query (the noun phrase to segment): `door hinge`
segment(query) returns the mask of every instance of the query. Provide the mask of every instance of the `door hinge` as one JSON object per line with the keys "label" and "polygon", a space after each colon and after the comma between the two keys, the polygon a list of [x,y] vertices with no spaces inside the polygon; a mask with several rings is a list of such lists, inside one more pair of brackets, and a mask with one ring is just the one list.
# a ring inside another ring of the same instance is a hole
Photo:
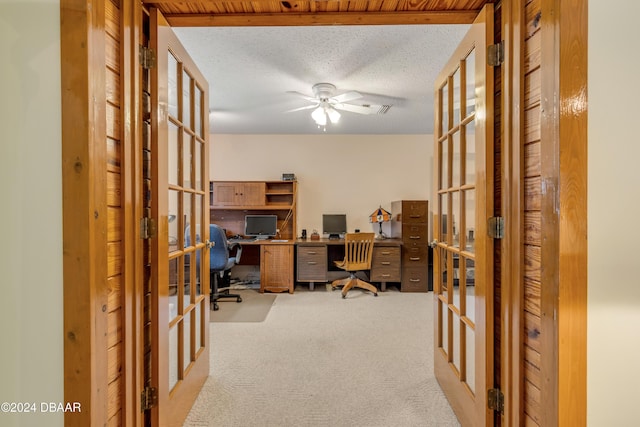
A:
{"label": "door hinge", "polygon": [[498,216],[496,217],[490,217],[488,220],[488,234],[490,238],[496,239],[500,239],[504,238],[504,218]]}
{"label": "door hinge", "polygon": [[145,411],[149,410],[157,404],[158,395],[157,394],[157,389],[154,387],[145,387],[141,394],[141,411]]}
{"label": "door hinge", "polygon": [[151,218],[145,217],[140,220],[140,239],[149,239],[155,237],[156,232],[155,221]]}
{"label": "door hinge", "polygon": [[155,67],[156,62],[156,58],[154,50],[148,47],[140,45],[139,55],[139,59],[141,66],[145,69],[150,69]]}
{"label": "door hinge", "polygon": [[495,44],[487,46],[487,57],[488,65],[493,67],[500,66],[504,61],[504,43],[505,42],[501,41]]}
{"label": "door hinge", "polygon": [[504,396],[500,389],[496,388],[488,389],[488,408],[491,410],[496,411],[500,413],[504,413]]}

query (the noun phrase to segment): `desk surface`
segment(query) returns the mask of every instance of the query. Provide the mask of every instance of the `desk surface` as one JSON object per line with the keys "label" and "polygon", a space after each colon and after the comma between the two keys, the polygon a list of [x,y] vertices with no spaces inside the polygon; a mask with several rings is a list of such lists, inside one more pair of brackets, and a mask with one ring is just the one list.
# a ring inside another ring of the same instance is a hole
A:
{"label": "desk surface", "polygon": [[[344,245],[345,241],[344,239],[334,239],[322,238],[318,240],[304,239],[291,239],[287,240],[281,239],[246,240],[229,239],[229,243],[238,243],[241,245],[250,245],[254,246],[275,244],[290,245],[312,246],[329,245]],[[373,245],[380,246],[402,246],[402,240],[398,239],[376,239]]]}
{"label": "desk surface", "polygon": [[[345,239],[334,239],[322,238],[318,240],[304,239],[296,239],[295,242],[296,245],[305,245],[309,246],[318,245],[345,245]],[[374,239],[374,245],[379,246],[402,246],[402,240],[398,239],[393,239],[390,238],[386,239]]]}

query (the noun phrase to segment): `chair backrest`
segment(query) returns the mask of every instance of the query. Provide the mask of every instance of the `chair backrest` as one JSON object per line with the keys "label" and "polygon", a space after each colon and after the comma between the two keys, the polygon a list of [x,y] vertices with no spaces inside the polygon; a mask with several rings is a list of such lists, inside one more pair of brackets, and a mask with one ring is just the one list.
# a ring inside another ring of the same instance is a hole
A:
{"label": "chair backrest", "polygon": [[227,265],[229,258],[229,253],[227,240],[225,232],[221,227],[215,224],[210,224],[210,241],[214,243],[213,247],[210,250],[210,269],[216,271],[224,271]]}
{"label": "chair backrest", "polygon": [[371,266],[372,255],[375,236],[375,233],[347,233],[345,236],[345,269],[351,271],[370,270]]}

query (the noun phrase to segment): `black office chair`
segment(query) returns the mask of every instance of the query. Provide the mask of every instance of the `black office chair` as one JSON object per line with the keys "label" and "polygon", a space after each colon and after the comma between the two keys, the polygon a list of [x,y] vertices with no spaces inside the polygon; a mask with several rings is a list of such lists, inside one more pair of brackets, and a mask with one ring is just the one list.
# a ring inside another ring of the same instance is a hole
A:
{"label": "black office chair", "polygon": [[[240,295],[229,293],[230,279],[230,271],[233,266],[239,263],[242,251],[242,247],[238,243],[229,244],[224,230],[219,226],[215,224],[210,224],[210,241],[214,243],[213,247],[210,250],[210,281],[212,289],[210,296],[210,304],[215,312],[219,309],[217,301],[224,298],[235,298],[237,303],[243,302]],[[234,257],[230,257],[230,251],[236,248],[236,253]]]}

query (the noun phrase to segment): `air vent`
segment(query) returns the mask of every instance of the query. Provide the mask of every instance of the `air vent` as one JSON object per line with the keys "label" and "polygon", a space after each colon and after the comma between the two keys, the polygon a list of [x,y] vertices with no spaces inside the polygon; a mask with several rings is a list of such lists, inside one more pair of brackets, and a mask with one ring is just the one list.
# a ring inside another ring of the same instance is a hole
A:
{"label": "air vent", "polygon": [[386,114],[391,107],[391,105],[381,105],[379,111],[378,109],[377,114],[381,115],[382,114]]}

